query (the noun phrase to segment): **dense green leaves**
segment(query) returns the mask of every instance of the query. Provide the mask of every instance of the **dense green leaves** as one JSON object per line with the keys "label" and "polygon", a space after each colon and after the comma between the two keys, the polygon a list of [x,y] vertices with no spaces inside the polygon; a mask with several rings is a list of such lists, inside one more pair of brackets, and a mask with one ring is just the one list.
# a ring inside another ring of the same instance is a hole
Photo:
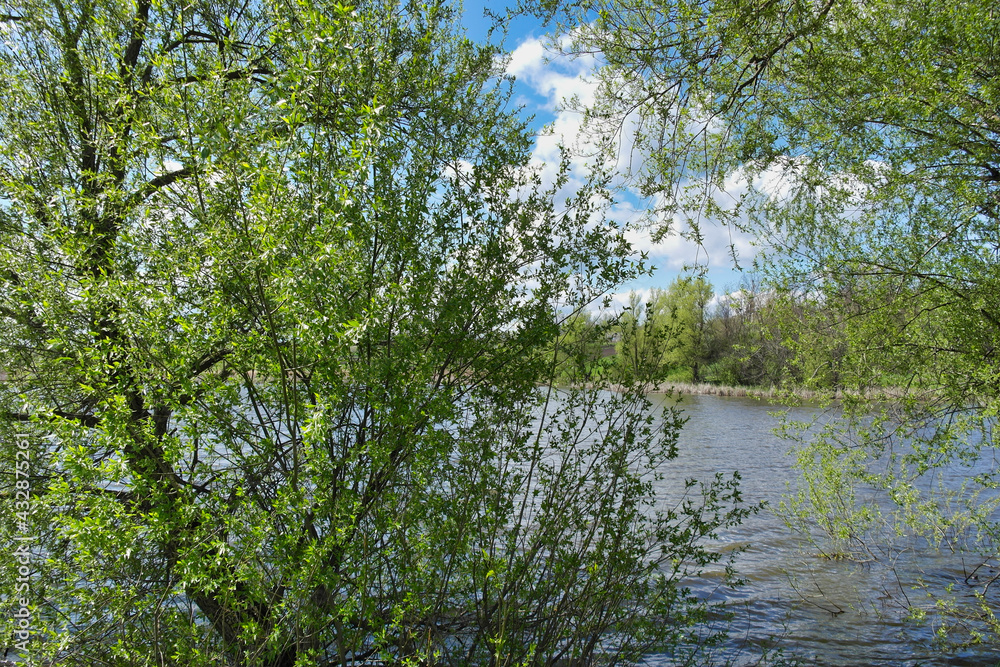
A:
{"label": "dense green leaves", "polygon": [[31,567],[4,560],[0,583],[7,591],[24,582],[24,598],[5,597],[3,622],[24,606],[32,629],[16,649],[26,659],[85,665],[346,665],[366,662],[512,664],[635,658],[677,642],[704,609],[681,588],[681,578],[720,557],[705,550],[702,540],[745,515],[734,483],[706,486],[704,501],[663,508],[652,495],[650,477],[674,454],[679,422],[672,410],[657,416],[639,391],[556,393],[551,388],[553,316],[566,303],[575,308],[637,274],[623,233],[599,215],[606,188],[597,178],[572,200],[561,203],[528,166],[529,136],[507,105],[496,50],[473,45],[454,31],[455,9],[439,3],[194,3],[55,0],[4,5],[0,161],[0,357],[8,378],[0,384],[4,470],[13,471],[25,450],[27,478],[5,475],[0,541],[9,549],[31,537]]}
{"label": "dense green leaves", "polygon": [[[589,114],[594,128],[618,127],[632,114],[641,124],[638,146],[650,156],[636,176],[644,192],[661,198],[665,220],[714,218],[752,230],[769,253],[757,258],[777,293],[801,309],[783,332],[801,379],[838,385],[852,392],[847,430],[824,434],[803,456],[806,490],[796,507],[842,538],[846,529],[859,539],[873,524],[894,527],[866,542],[895,542],[900,534],[952,535],[971,525],[980,539],[964,546],[981,551],[984,562],[995,568],[997,525],[991,514],[997,473],[990,461],[998,403],[996,351],[1000,342],[997,270],[1000,247],[1000,120],[996,114],[999,20],[994,2],[826,1],[587,2],[537,3],[532,9],[572,27],[569,50],[599,51],[604,63],[602,97]],[[883,525],[868,515],[880,506],[874,500],[860,509],[853,490],[871,487],[897,509]],[[969,478],[957,497],[937,494],[939,480],[959,473]],[[888,385],[908,395],[891,412],[878,402]],[[976,640],[993,616],[983,616],[985,627],[961,616]],[[834,491],[851,502],[837,509],[827,502]],[[961,505],[970,524],[947,518]],[[996,603],[980,597],[990,615]]]}

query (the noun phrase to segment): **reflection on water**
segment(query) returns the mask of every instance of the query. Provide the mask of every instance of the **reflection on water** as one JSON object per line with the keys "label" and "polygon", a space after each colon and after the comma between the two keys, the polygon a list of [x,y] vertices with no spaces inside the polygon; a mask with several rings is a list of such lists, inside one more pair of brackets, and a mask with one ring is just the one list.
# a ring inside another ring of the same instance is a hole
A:
{"label": "reflection on water", "polygon": [[[933,642],[933,627],[905,620],[901,600],[934,604],[912,586],[919,578],[963,585],[974,558],[952,553],[939,554],[916,543],[894,555],[895,569],[880,563],[861,565],[853,562],[825,560],[817,556],[770,511],[765,510],[721,537],[732,546],[749,545],[737,562],[739,574],[749,582],[738,590],[722,588],[722,578],[708,575],[691,586],[704,597],[736,601],[734,635],[740,637],[712,657],[713,662],[752,663],[758,659],[763,645],[783,646],[785,657],[808,665],[990,665],[1000,663],[1000,655],[983,649],[945,654]],[[771,431],[779,422],[769,404],[751,399],[688,395],[680,404],[689,420],[681,436],[679,457],[673,462],[658,492],[667,499],[677,495],[685,478],[707,480],[717,472],[740,471],[745,501],[752,503],[763,501],[775,507],[796,481],[788,441],[778,439]],[[790,416],[806,420],[818,414],[810,408],[793,408]],[[665,659],[650,658],[650,665],[669,664]]]}

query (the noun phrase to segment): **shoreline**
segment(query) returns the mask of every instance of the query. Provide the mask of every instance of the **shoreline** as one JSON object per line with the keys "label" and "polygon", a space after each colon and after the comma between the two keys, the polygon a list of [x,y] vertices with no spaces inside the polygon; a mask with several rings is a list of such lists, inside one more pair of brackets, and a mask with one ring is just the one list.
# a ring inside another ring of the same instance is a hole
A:
{"label": "shoreline", "polygon": [[802,388],[783,388],[775,386],[765,387],[756,387],[721,385],[706,383],[674,382],[664,382],[656,389],[647,393],[654,394],[677,393],[687,395],[709,395],[713,396],[747,398],[775,400],[783,399],[806,400],[816,400],[826,398],[840,399],[843,393],[839,390],[833,393]]}
{"label": "shoreline", "polygon": [[[841,389],[831,390],[821,390],[802,387],[781,387],[777,386],[761,387],[720,385],[704,382],[700,383],[663,381],[645,390],[644,394],[653,395],[677,394],[682,395],[699,395],[767,400],[782,404],[790,405],[799,402],[841,401],[851,396],[858,397],[860,392],[845,391]],[[884,387],[866,390],[863,394],[864,398],[870,400],[897,400],[914,393],[897,387]],[[606,389],[619,393],[626,391],[624,386],[613,383],[605,386]],[[584,386],[594,388],[594,384]]]}
{"label": "shoreline", "polygon": [[841,401],[850,397],[862,397],[867,400],[899,400],[909,395],[913,397],[913,392],[897,387],[881,387],[868,389],[862,392],[839,389],[818,390],[801,387],[752,387],[721,385],[715,385],[710,383],[663,382],[658,389],[647,392],[653,394],[663,394],[671,392],[687,395],[711,395],[715,396],[749,398],[769,400],[784,404],[791,404],[798,401]]}

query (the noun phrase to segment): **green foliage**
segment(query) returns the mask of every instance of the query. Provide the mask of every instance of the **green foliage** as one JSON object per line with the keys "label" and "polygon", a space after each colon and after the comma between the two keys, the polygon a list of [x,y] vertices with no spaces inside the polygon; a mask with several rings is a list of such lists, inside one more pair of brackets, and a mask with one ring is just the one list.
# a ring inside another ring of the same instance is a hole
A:
{"label": "green foliage", "polygon": [[682,381],[699,381],[701,366],[711,357],[712,335],[708,305],[714,296],[711,287],[702,277],[677,277],[666,290],[653,288],[648,302],[642,303],[639,296],[632,292],[629,305],[608,327],[611,342],[615,345],[615,372],[626,381],[638,379],[653,385],[665,380]]}
{"label": "green foliage", "polygon": [[616,355],[614,369],[616,376],[624,382],[640,381],[654,386],[664,379],[664,361],[670,333],[650,316],[650,303],[643,303],[637,293],[633,292],[629,296],[629,304],[616,320],[612,335],[614,340]]}
{"label": "green foliage", "polygon": [[[495,50],[472,45],[454,32],[455,8],[440,3],[201,3],[34,0],[4,5],[0,138],[0,357],[8,377],[0,386],[3,479],[0,542],[11,552],[23,537],[32,537],[27,591],[32,636],[18,652],[36,664],[304,666],[385,662],[507,665],[628,661],[685,639],[706,608],[682,588],[682,578],[719,559],[702,541],[746,515],[734,483],[717,480],[676,508],[659,506],[650,489],[662,463],[676,454],[677,414],[654,414],[640,391],[580,390],[557,395],[551,387],[557,305],[576,308],[637,274],[622,233],[599,216],[605,189],[597,179],[564,206],[528,166],[529,134],[510,112]],[[16,468],[22,439],[29,451],[31,514],[18,517]],[[10,558],[0,565],[0,589],[15,590],[19,564]],[[10,637],[20,598],[4,597],[1,629]]]}
{"label": "green foliage", "polygon": [[712,320],[714,359],[706,371],[706,379],[719,384],[734,386],[773,386],[784,382],[785,348],[781,345],[780,332],[772,307],[776,300],[762,291],[760,285],[745,279],[738,289],[722,296]]}
{"label": "green foliage", "polygon": [[[659,198],[662,220],[686,219],[696,237],[702,220],[713,218],[753,231],[770,253],[757,260],[775,294],[795,294],[798,312],[784,320],[779,339],[792,356],[788,367],[799,382],[846,390],[844,431],[803,449],[805,511],[837,539],[864,534],[869,516],[857,507],[849,489],[866,485],[878,490],[888,502],[869,511],[883,515],[890,537],[915,525],[925,535],[950,534],[955,526],[946,507],[967,506],[972,539],[964,548],[981,552],[984,562],[995,563],[997,523],[990,511],[996,491],[993,426],[1000,406],[1000,299],[1000,132],[997,43],[1000,20],[993,1],[969,0],[948,3],[875,0],[871,2],[700,0],[653,3],[624,0],[583,0],[569,3],[528,3],[536,13],[555,18],[572,38],[561,43],[569,50],[599,52],[605,64],[602,93],[588,115],[594,130],[617,129],[631,113],[641,126],[637,145],[651,156],[634,176],[645,193]],[[945,472],[968,477],[965,485],[939,484]],[[881,413],[881,399],[897,401],[891,419]],[[990,583],[969,581],[969,593],[989,591]],[[722,372],[737,376],[741,369],[731,366]],[[607,132],[609,149],[617,135]]]}
{"label": "green foliage", "polygon": [[690,383],[706,382],[730,386],[823,390],[841,388],[856,377],[848,350],[853,321],[841,322],[840,303],[806,293],[766,291],[749,279],[735,292],[721,296],[711,308],[715,296],[703,278],[679,277],[666,289],[653,288],[646,304],[633,292],[628,306],[619,313],[595,316],[589,311],[577,311],[562,319],[555,349],[556,377],[562,384],[584,384],[609,377],[629,382],[640,381],[652,387],[671,382]]}
{"label": "green foliage", "polygon": [[702,277],[688,277],[682,276],[675,279],[665,291],[654,290],[648,320],[656,327],[670,332],[671,341],[665,359],[666,364],[674,368],[690,369],[690,381],[697,382],[701,380],[701,367],[709,356],[711,331],[708,326],[708,307],[713,297],[712,286]]}
{"label": "green foliage", "polygon": [[606,382],[613,360],[608,357],[610,333],[613,329],[613,320],[595,317],[590,310],[579,310],[572,313],[560,322],[558,335],[554,340],[552,349],[546,351],[551,357],[554,364],[554,377],[561,385],[582,386],[594,383]]}

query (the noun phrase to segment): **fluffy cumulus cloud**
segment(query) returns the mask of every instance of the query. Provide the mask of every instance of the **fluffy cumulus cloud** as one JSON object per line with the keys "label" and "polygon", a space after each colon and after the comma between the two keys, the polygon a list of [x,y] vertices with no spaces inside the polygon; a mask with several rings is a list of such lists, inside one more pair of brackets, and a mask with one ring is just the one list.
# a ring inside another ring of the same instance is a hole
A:
{"label": "fluffy cumulus cloud", "polygon": [[585,102],[593,102],[596,89],[593,74],[597,61],[592,57],[583,56],[574,58],[558,55],[549,50],[546,45],[547,38],[528,37],[511,53],[506,72],[531,87],[534,97],[545,99],[552,110],[564,100],[578,96]]}
{"label": "fluffy cumulus cloud", "polygon": [[[737,293],[743,276],[738,269],[750,269],[764,241],[730,225],[723,225],[696,209],[673,213],[671,218],[656,218],[651,212],[664,209],[661,200],[644,197],[630,187],[626,175],[641,168],[646,157],[637,146],[636,135],[638,125],[635,118],[626,118],[618,130],[611,168],[620,175],[615,184],[622,186],[618,200],[606,214],[622,227],[636,252],[644,253],[658,270],[654,275],[625,286],[620,293],[608,295],[612,310],[624,309],[633,290],[643,302],[654,288],[665,288],[680,274],[694,269],[705,273],[720,299],[727,292]],[[527,114],[534,114],[539,130],[533,151],[532,163],[547,184],[555,182],[563,156],[561,146],[570,150],[570,176],[560,194],[572,197],[586,181],[592,159],[598,154],[596,136],[588,132],[580,109],[595,103],[599,87],[597,75],[600,62],[596,56],[569,57],[546,47],[549,39],[530,36],[521,40],[508,58],[507,73],[516,78],[515,99]],[[720,189],[705,194],[716,209],[734,213],[741,198],[752,191],[778,202],[789,196],[799,184],[807,163],[802,156],[776,162],[762,171],[749,165],[730,174]],[[850,173],[830,180],[829,185],[862,200],[871,186]],[[872,163],[863,165],[876,175],[887,168],[884,164]],[[858,213],[852,209],[843,211],[847,219]],[[656,234],[657,229],[668,228],[668,234]]]}
{"label": "fluffy cumulus cloud", "polygon": [[[507,72],[516,78],[517,101],[545,127],[537,136],[532,162],[548,183],[555,179],[561,159],[560,145],[572,149],[571,174],[563,192],[569,195],[585,182],[589,162],[597,154],[595,138],[586,132],[580,107],[594,103],[598,89],[596,73],[600,61],[591,56],[571,58],[546,48],[546,38],[529,37],[522,40],[513,51],[507,65]],[[655,241],[653,230],[634,225],[627,234],[636,251],[646,253],[659,270],[654,277],[634,287],[647,292],[652,287],[665,287],[679,273],[692,267],[707,270],[712,281],[721,287],[738,281],[733,260],[734,254],[742,264],[749,264],[756,250],[751,238],[738,230],[707,220],[699,220],[698,212],[686,212],[667,222],[671,232]],[[644,156],[635,147],[636,122],[627,118],[618,136],[613,168],[622,175],[641,166]],[[633,225],[655,207],[657,202],[641,197],[636,191],[624,188],[618,202],[609,212],[609,217],[622,225]],[[748,188],[747,180],[737,175],[728,183],[725,190],[711,195],[721,207],[730,208]],[[697,222],[699,234],[697,240],[690,233],[692,220]],[[615,296],[615,304],[627,299],[627,293]]]}
{"label": "fluffy cumulus cloud", "polygon": [[583,128],[583,114],[567,109],[567,101],[576,100],[585,105],[593,103],[597,90],[597,84],[593,77],[597,61],[588,57],[570,58],[554,54],[546,48],[545,39],[532,37],[525,40],[512,52],[506,69],[519,83],[517,101],[544,126],[537,135],[532,160],[533,167],[540,171],[545,182],[550,183],[555,180],[563,156],[562,147],[572,150],[570,179],[563,191],[567,195],[573,194],[585,181],[587,170],[587,143]]}

